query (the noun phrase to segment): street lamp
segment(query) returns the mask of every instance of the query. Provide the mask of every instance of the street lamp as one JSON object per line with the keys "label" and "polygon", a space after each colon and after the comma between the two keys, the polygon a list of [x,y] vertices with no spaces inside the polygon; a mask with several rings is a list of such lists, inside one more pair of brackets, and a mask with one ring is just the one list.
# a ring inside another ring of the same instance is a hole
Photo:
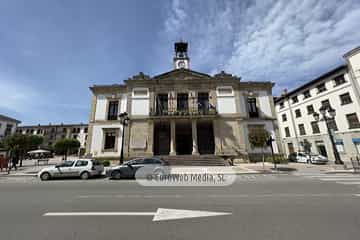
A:
{"label": "street lamp", "polygon": [[124,144],[124,139],[125,127],[129,124],[130,118],[128,117],[128,113],[124,112],[120,114],[119,113],[120,124],[123,126],[122,131],[122,140],[121,147],[120,160],[120,164],[124,163],[123,162],[123,158],[124,158],[123,154]]}
{"label": "street lamp", "polygon": [[[334,109],[330,106],[322,106],[319,110],[320,113],[314,113],[313,116],[316,122],[325,121],[326,126],[327,130],[330,140],[332,146],[335,159],[335,164],[344,164],[340,157],[340,156],[337,150],[333,135],[330,128],[329,127],[329,123],[330,121],[335,119],[336,113],[335,109]],[[320,115],[321,113],[322,118],[320,120]],[[328,114],[330,116],[327,116],[327,112]]]}

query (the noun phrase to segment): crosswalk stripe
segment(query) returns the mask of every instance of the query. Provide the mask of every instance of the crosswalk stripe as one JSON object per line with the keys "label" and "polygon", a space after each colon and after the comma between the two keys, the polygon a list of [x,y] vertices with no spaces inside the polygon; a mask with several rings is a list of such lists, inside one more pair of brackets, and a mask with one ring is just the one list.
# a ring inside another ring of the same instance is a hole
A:
{"label": "crosswalk stripe", "polygon": [[335,183],[346,185],[360,185],[360,181],[356,182],[337,182]]}
{"label": "crosswalk stripe", "polygon": [[359,180],[360,182],[360,178],[356,178],[350,177],[348,178],[319,178],[320,180],[325,181],[352,181],[356,180],[355,181]]}

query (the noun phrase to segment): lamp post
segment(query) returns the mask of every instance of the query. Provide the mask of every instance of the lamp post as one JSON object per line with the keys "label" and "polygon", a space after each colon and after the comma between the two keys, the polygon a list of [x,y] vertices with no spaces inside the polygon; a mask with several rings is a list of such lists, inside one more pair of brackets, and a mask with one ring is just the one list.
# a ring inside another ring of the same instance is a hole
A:
{"label": "lamp post", "polygon": [[[335,119],[336,113],[335,109],[334,109],[330,106],[322,106],[319,110],[320,113],[314,113],[313,116],[316,122],[324,121],[326,125],[327,131],[329,136],[333,151],[335,159],[335,164],[344,164],[340,157],[339,153],[338,153],[334,139],[334,137],[329,126],[329,121]],[[321,113],[322,119],[320,119],[320,115]]]}
{"label": "lamp post", "polygon": [[130,120],[130,118],[129,118],[127,113],[125,112],[120,114],[119,113],[120,124],[123,126],[122,131],[122,140],[121,147],[120,160],[120,164],[124,163],[123,162],[123,158],[124,158],[123,154],[124,148],[124,138],[125,128],[128,124]]}

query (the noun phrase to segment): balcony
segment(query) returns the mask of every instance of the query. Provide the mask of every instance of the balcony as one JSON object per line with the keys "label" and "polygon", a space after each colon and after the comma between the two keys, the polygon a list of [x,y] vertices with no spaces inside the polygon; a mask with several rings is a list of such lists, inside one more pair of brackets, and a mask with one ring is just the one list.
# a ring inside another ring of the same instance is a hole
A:
{"label": "balcony", "polygon": [[150,116],[157,117],[168,116],[200,116],[213,116],[217,115],[217,111],[215,107],[212,106],[207,108],[204,107],[184,109],[168,110],[162,110],[158,109],[154,111],[155,110],[151,109],[150,114]]}

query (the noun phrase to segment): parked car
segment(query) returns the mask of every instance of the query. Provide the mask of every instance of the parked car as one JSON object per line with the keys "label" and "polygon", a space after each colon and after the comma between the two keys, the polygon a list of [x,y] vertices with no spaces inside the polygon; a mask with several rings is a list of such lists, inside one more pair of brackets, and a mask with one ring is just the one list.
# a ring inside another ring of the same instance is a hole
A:
{"label": "parked car", "polygon": [[164,168],[162,167],[168,165],[167,162],[161,159],[154,157],[148,158],[139,158],[128,161],[118,166],[110,168],[110,169],[106,171],[106,175],[112,179],[119,179],[123,178],[130,179],[134,179],[135,177],[136,172],[141,168],[146,166],[150,169],[155,173],[162,173]]}
{"label": "parked car", "polygon": [[288,156],[289,163],[290,162],[294,162],[305,163],[309,163],[310,161],[310,157],[307,153],[303,152],[294,152],[292,153]]}
{"label": "parked car", "polygon": [[67,160],[57,165],[44,168],[38,173],[38,177],[42,180],[49,180],[53,178],[78,177],[82,179],[88,179],[88,178],[101,175],[104,169],[103,165],[100,161],[88,159],[79,159],[77,160]]}
{"label": "parked car", "polygon": [[318,154],[310,153],[310,163],[315,164],[326,164],[328,161],[328,159],[324,156]]}

